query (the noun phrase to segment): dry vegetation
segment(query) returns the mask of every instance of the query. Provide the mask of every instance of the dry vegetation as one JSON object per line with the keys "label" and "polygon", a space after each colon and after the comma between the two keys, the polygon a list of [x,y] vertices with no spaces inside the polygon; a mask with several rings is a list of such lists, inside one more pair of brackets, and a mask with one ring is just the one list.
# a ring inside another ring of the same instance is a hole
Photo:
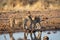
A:
{"label": "dry vegetation", "polygon": [[3,11],[8,11],[15,10],[13,11],[20,10],[26,10],[35,11],[33,10],[37,11],[38,9],[38,11],[51,10],[60,9],[60,0],[0,0],[0,10]]}

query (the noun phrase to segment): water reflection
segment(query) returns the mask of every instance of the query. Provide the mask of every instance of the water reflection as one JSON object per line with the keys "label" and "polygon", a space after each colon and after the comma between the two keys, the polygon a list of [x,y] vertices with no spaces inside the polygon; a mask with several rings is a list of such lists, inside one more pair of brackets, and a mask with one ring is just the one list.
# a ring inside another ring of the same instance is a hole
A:
{"label": "water reflection", "polygon": [[[44,32],[42,32],[41,38],[43,40],[43,38],[44,36],[48,36],[49,37],[49,40],[60,40],[60,36],[59,35],[60,35],[60,31],[58,31],[56,33],[54,33],[55,31],[52,32],[52,31],[50,31],[51,32],[51,34],[47,34],[49,31],[44,31]],[[15,40],[18,40],[20,37],[22,39],[24,38],[24,32],[14,33],[13,36]],[[9,34],[2,34],[2,35],[0,35],[0,40],[10,40],[10,37]],[[35,34],[32,34],[32,36],[29,33],[27,39],[30,39],[31,40],[31,36],[32,38],[35,38],[35,36],[37,36],[38,33],[37,32]],[[36,35],[35,35],[36,34]]]}

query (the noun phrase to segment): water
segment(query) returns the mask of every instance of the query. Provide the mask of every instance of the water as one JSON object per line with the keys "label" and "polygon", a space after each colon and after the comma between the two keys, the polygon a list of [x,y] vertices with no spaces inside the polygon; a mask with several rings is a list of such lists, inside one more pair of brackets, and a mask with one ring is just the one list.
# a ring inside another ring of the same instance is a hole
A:
{"label": "water", "polygon": [[[49,32],[47,31],[43,32],[42,33],[41,37],[42,35],[41,39],[43,40],[44,35],[45,36],[48,36],[49,38],[49,40],[60,40],[60,31],[58,31],[55,33],[54,34],[52,30],[51,32],[50,30],[51,34],[46,34]],[[22,32],[18,32],[20,33],[14,33],[13,36],[15,39],[16,40],[19,38],[24,38],[24,33]],[[10,40],[10,38],[9,34],[3,34],[1,35],[0,36],[0,40],[5,40],[5,37],[3,36],[6,36],[6,40]],[[30,33],[28,36],[28,39],[32,39],[30,37]],[[37,36],[37,31],[36,34]],[[33,37],[34,37],[34,36],[33,35]]]}

